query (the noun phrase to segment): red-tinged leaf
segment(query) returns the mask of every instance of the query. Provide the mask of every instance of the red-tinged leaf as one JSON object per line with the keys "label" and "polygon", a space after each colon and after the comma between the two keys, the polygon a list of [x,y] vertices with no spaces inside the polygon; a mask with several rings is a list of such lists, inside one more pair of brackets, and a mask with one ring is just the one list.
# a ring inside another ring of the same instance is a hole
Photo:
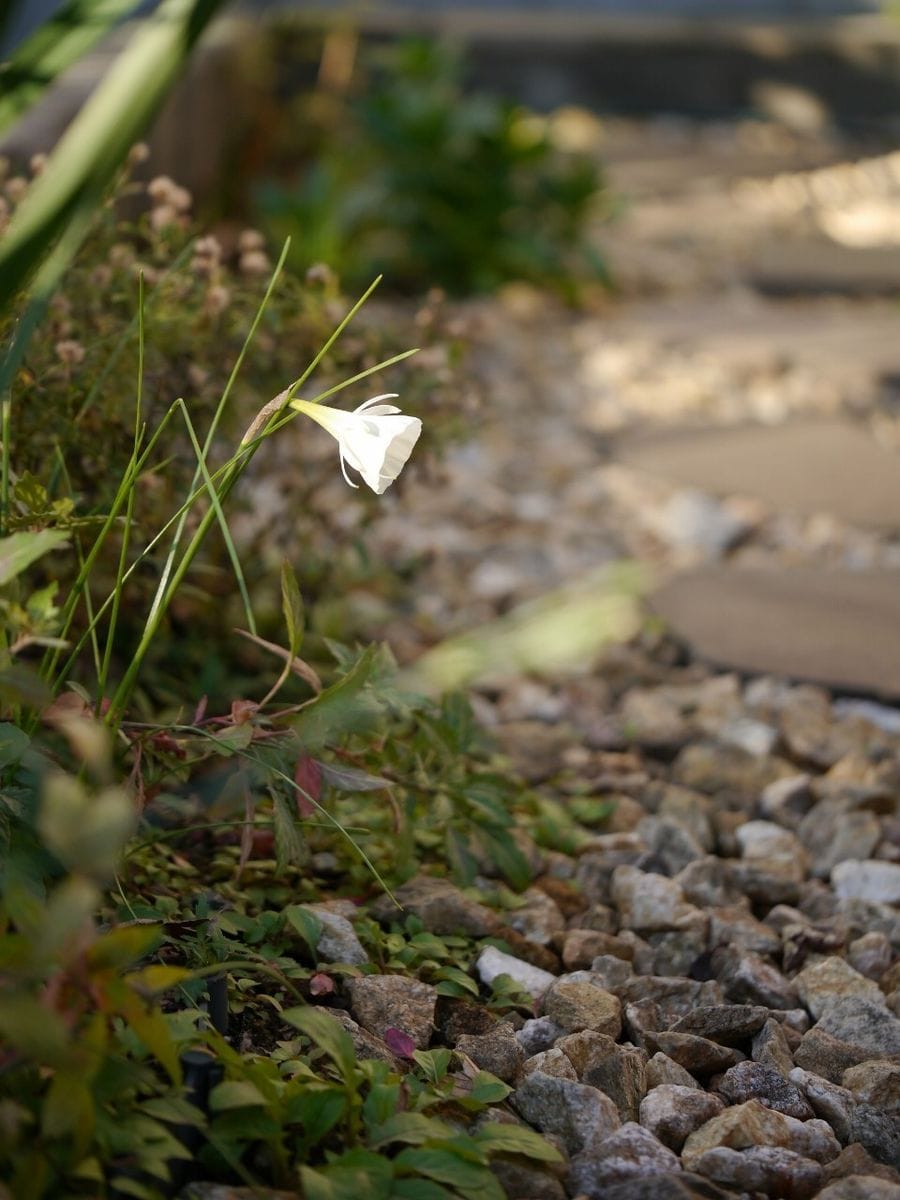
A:
{"label": "red-tinged leaf", "polygon": [[397,1028],[391,1027],[385,1031],[383,1040],[392,1052],[400,1058],[411,1060],[416,1049],[415,1041],[410,1035]]}
{"label": "red-tinged leaf", "polygon": [[334,992],[335,988],[335,982],[331,977],[323,973],[316,973],[311,978],[309,984],[309,988],[311,995],[316,996],[328,995]]}
{"label": "red-tinged leaf", "polygon": [[62,692],[41,712],[42,721],[55,727],[65,722],[77,718],[88,718],[93,716],[92,710],[84,698],[74,692]]}
{"label": "red-tinged leaf", "polygon": [[250,858],[254,841],[253,814],[254,814],[253,799],[249,788],[245,782],[244,793],[244,822],[241,832],[240,851],[236,877],[240,877]]}
{"label": "red-tinged leaf", "polygon": [[241,725],[250,722],[258,710],[259,706],[255,702],[248,700],[234,700],[231,706],[231,720],[234,725]]}
{"label": "red-tinged leaf", "polygon": [[316,806],[320,799],[321,793],[322,776],[320,764],[314,758],[304,755],[299,758],[295,767],[294,778],[295,782],[302,791],[297,793],[297,804],[300,817],[311,817],[317,812]]}

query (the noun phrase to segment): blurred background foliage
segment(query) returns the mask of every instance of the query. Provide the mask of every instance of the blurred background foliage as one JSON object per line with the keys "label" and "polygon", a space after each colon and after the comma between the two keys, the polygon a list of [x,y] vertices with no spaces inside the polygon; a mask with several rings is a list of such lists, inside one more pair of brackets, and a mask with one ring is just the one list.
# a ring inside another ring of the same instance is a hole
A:
{"label": "blurred background foliage", "polygon": [[[382,272],[392,289],[413,293],[437,284],[456,295],[488,292],[511,280],[549,286],[570,301],[578,300],[582,288],[606,280],[603,262],[588,232],[593,219],[608,212],[608,198],[598,160],[557,136],[559,125],[509,101],[464,88],[465,64],[460,51],[438,41],[416,40],[360,46],[352,34],[344,30],[325,38],[317,87],[296,96],[275,139],[275,161],[283,165],[278,177],[259,182],[252,193],[263,223],[278,239],[291,235],[293,261],[325,260],[347,281],[358,284]],[[269,52],[287,62],[290,52],[273,30]]]}

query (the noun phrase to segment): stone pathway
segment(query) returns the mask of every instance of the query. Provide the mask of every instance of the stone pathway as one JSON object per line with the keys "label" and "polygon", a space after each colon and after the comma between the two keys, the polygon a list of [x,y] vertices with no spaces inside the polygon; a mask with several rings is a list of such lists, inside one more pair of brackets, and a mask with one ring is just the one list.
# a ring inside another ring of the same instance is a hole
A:
{"label": "stone pathway", "polygon": [[[900,697],[894,660],[893,575],[900,613],[900,306],[882,296],[882,281],[860,294],[857,276],[831,297],[813,291],[776,299],[754,287],[760,255],[778,238],[786,260],[797,245],[835,248],[822,221],[900,200],[900,160],[895,154],[854,156],[838,138],[800,139],[772,125],[695,127],[683,122],[616,122],[605,132],[612,182],[634,186],[625,217],[602,231],[623,294],[606,313],[576,317],[523,290],[511,289],[499,304],[469,306],[458,317],[475,343],[474,371],[483,395],[483,421],[477,440],[452,452],[436,480],[409,484],[405,498],[377,520],[374,534],[387,554],[422,553],[428,557],[411,623],[407,612],[390,631],[403,656],[415,654],[439,635],[466,629],[623,554],[649,565],[661,589],[655,609],[706,660],[760,674],[777,669],[843,689]],[[887,264],[900,244],[898,228],[875,225],[881,243],[841,247],[849,262],[867,261],[873,251]],[[729,570],[753,567],[752,587],[742,590],[748,576],[731,581]],[[738,601],[742,620],[731,621],[721,605]],[[747,147],[755,177],[742,173]],[[800,169],[787,169],[792,151]]]}

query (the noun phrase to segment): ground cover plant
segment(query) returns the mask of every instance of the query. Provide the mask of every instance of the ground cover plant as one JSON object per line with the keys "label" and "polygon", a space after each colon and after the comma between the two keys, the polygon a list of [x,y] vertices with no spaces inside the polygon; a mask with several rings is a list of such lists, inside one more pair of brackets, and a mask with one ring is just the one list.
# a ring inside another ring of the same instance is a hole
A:
{"label": "ground cover plant", "polygon": [[[591,237],[590,222],[608,213],[609,205],[597,159],[564,135],[565,113],[555,122],[504,100],[463,88],[464,64],[461,54],[436,41],[414,40],[357,51],[355,40],[344,31],[329,35],[337,57],[350,59],[340,86],[321,85],[296,101],[275,153],[285,161],[284,178],[258,187],[259,218],[279,237],[292,236],[295,255],[325,259],[357,285],[383,271],[392,289],[416,292],[438,283],[454,294],[489,292],[510,281],[525,281],[550,288],[575,302],[608,283],[604,263]],[[298,35],[280,27],[272,36],[273,75],[290,67],[283,44],[294,45]]]}
{"label": "ground cover plant", "polygon": [[[365,316],[373,285],[348,301],[331,269],[318,263],[297,278],[254,229],[223,242],[190,224],[190,196],[169,178],[135,185],[126,166],[109,198],[94,204],[113,173],[100,136],[86,201],[55,208],[53,180],[80,175],[70,149],[17,170],[4,165],[0,278],[4,281],[0,493],[0,1197],[169,1197],[195,1179],[287,1188],[312,1200],[358,1197],[501,1200],[503,1164],[558,1164],[558,1151],[504,1107],[510,1086],[465,1055],[393,1027],[366,1043],[346,1012],[351,989],[372,976],[430,987],[448,1010],[478,999],[498,1013],[532,1013],[532,998],[505,975],[480,985],[473,965],[485,945],[508,949],[516,934],[509,926],[436,934],[398,906],[393,891],[423,872],[466,888],[489,879],[494,907],[512,913],[531,878],[534,844],[575,845],[606,811],[569,812],[526,787],[493,751],[464,696],[421,694],[380,644],[326,635],[316,613],[359,567],[347,563],[332,499],[316,507],[326,474],[379,495],[394,484],[414,450],[439,448],[458,418],[440,399],[459,351],[443,337],[438,297],[420,305],[412,323],[431,345],[430,366],[412,375],[395,325]],[[272,570],[271,529],[240,537],[235,519],[258,455],[286,440],[299,418],[321,446],[332,435],[329,458],[295,456],[293,534]],[[176,27],[215,6],[167,5]],[[404,412],[392,392],[362,400],[385,385],[403,389]]]}
{"label": "ground cover plant", "polygon": [[[56,479],[16,471],[16,445],[28,446],[28,430],[6,418],[4,536],[0,541],[4,591],[2,908],[3,1160],[12,1195],[103,1194],[146,1196],[173,1194],[195,1157],[204,1176],[298,1185],[310,1196],[349,1195],[362,1184],[384,1195],[502,1195],[488,1165],[493,1154],[514,1152],[552,1161],[555,1152],[529,1130],[470,1123],[510,1090],[485,1072],[465,1073],[447,1051],[416,1056],[403,1044],[406,1078],[382,1063],[357,1062],[348,1034],[302,1003],[338,992],[341,976],[317,972],[318,917],[296,902],[344,891],[387,890],[426,863],[449,863],[464,883],[487,863],[519,888],[528,880],[527,861],[508,836],[518,807],[538,811],[514,783],[492,769],[465,701],[427,701],[398,689],[387,650],[329,645],[332,668],[300,658],[306,630],[302,593],[289,563],[281,571],[282,628],[279,643],[262,640],[222,504],[258,442],[298,414],[291,401],[355,313],[354,305],[296,383],[267,404],[229,450],[216,443],[223,398],[200,433],[182,401],[169,405],[149,428],[152,405],[143,406],[147,353],[146,288],[137,271],[137,381],[131,451],[122,453],[113,421],[104,447],[125,466],[96,512],[87,479],[75,493],[61,448]],[[237,695],[224,713],[200,700],[179,720],[134,719],[135,686],[153,647],[176,654],[175,633],[164,621],[207,533],[217,522],[243,597],[248,635],[270,651],[274,665],[256,700]],[[412,447],[420,423],[382,405],[353,418],[322,405],[316,414],[336,435],[346,459],[377,492],[390,484]],[[386,939],[370,926],[375,957],[392,970],[429,978],[452,997],[472,991],[471,945],[435,945],[413,927]],[[187,490],[160,528],[139,531],[137,491],[158,442],[164,471],[171,468]],[[155,561],[154,588],[127,656],[118,649],[119,615],[146,600],[147,589],[127,590],[137,565]],[[179,416],[195,456],[194,474],[166,455],[163,435]],[[53,372],[30,367],[53,357],[37,338],[19,377],[25,391],[53,386]],[[385,418],[401,459],[370,452],[359,431]],[[243,1020],[248,1052],[224,1036],[227,1010]],[[279,1020],[276,1042],[257,1032],[260,1011]],[[271,281],[249,328],[258,329],[275,286]],[[283,702],[280,689],[297,680],[303,699]],[[342,380],[314,398],[317,404],[347,386]]]}

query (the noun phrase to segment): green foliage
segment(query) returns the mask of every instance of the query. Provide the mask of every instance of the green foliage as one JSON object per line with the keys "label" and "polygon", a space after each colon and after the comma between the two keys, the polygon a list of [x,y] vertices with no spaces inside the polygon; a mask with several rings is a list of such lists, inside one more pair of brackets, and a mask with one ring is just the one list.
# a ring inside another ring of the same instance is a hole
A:
{"label": "green foliage", "polygon": [[439,44],[415,40],[386,49],[371,78],[359,85],[357,98],[345,101],[317,93],[303,108],[297,121],[314,143],[305,147],[307,162],[299,185],[269,184],[259,189],[258,202],[264,221],[280,236],[291,235],[296,262],[326,261],[352,282],[383,272],[391,287],[414,292],[438,283],[455,294],[490,291],[513,279],[551,286],[573,301],[583,285],[605,280],[604,269],[587,231],[590,219],[599,213],[603,187],[597,164],[585,154],[561,150],[540,118],[501,100],[463,90],[460,60]]}

